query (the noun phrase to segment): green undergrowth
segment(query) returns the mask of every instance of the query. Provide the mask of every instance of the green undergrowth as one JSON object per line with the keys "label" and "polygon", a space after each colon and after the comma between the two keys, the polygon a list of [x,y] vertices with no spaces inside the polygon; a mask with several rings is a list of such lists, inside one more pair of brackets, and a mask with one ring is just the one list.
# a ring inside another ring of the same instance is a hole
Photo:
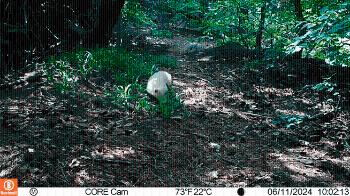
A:
{"label": "green undergrowth", "polygon": [[[162,68],[175,68],[177,62],[175,58],[163,55],[154,55],[143,53],[130,52],[122,48],[98,48],[89,50],[83,49],[65,53],[59,56],[51,56],[45,64],[44,69],[48,81],[52,83],[57,91],[62,94],[69,94],[73,96],[83,95],[91,99],[98,99],[104,106],[115,107],[124,111],[146,113],[151,115],[160,113],[163,117],[168,118],[181,108],[182,103],[174,91],[168,94],[167,102],[155,102],[150,99],[145,90],[148,78],[155,72]],[[97,93],[96,89],[102,89],[103,93]],[[85,86],[89,86],[88,90],[86,90]]]}
{"label": "green undergrowth", "polygon": [[182,113],[184,117],[186,117],[190,114],[189,113],[184,106],[183,102],[180,98],[176,93],[174,89],[170,87],[169,90],[163,98],[159,99],[159,111],[165,119],[166,118],[170,118],[170,117],[180,113]]}

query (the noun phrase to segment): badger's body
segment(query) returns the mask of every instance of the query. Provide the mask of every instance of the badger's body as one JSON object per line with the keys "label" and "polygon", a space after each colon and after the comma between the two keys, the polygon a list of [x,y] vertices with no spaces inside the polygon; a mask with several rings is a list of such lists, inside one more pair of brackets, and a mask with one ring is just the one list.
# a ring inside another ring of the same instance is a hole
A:
{"label": "badger's body", "polygon": [[170,87],[172,83],[172,79],[170,74],[168,72],[164,71],[160,71],[155,73],[149,78],[147,85],[147,87],[146,89],[148,93],[158,99],[158,100],[164,97],[164,96],[168,91],[168,87]]}

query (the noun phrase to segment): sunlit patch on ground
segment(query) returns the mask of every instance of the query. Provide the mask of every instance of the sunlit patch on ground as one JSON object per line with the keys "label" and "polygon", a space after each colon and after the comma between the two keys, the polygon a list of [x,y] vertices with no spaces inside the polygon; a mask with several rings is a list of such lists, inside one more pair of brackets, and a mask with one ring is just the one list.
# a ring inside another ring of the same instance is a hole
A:
{"label": "sunlit patch on ground", "polygon": [[127,148],[123,147],[116,147],[112,148],[107,146],[98,146],[92,153],[92,157],[106,159],[111,159],[109,160],[116,159],[124,159],[134,157],[135,153],[135,152],[132,147]]}
{"label": "sunlit patch on ground", "polygon": [[322,112],[327,113],[331,112],[335,110],[335,108],[332,104],[328,104],[324,102],[322,103],[317,104],[315,108],[320,110]]}
{"label": "sunlit patch on ground", "polygon": [[184,99],[184,104],[194,108],[201,109],[202,109],[208,112],[220,112],[229,114],[232,110],[224,105],[222,97],[217,97],[217,95],[222,94],[222,89],[215,87],[209,86],[211,85],[207,82],[209,81],[202,80],[198,80],[193,83],[194,84],[190,84],[184,85],[188,87],[182,90],[184,91],[180,94],[184,94],[183,101]]}
{"label": "sunlit patch on ground", "polygon": [[211,60],[211,57],[210,56],[207,56],[197,59],[198,62],[207,62]]}
{"label": "sunlit patch on ground", "polygon": [[75,174],[75,178],[74,180],[76,184],[82,186],[86,183],[91,181],[91,178],[88,172],[84,169],[82,170],[81,170]]}
{"label": "sunlit patch on ground", "polygon": [[21,158],[20,153],[18,150],[18,148],[11,146],[0,146],[0,178],[3,178],[7,176],[12,173],[15,169],[17,169],[22,159]]}
{"label": "sunlit patch on ground", "polygon": [[289,169],[292,172],[309,178],[316,177],[322,177],[331,178],[331,176],[314,166],[315,163],[314,160],[309,157],[305,157],[295,154],[291,154],[271,153],[270,156],[281,162],[284,167]]}
{"label": "sunlit patch on ground", "polygon": [[[335,159],[329,156],[329,153],[325,151],[313,149],[306,147],[299,147],[290,149],[285,153],[272,153],[268,156],[281,163],[282,166],[292,172],[291,178],[297,181],[304,182],[312,181],[314,179],[318,179],[319,181],[330,182],[342,175],[346,178],[346,174],[342,173],[338,168],[346,168],[350,168],[349,156],[342,157],[341,159]],[[346,185],[339,182],[336,182],[338,186],[344,186]]]}
{"label": "sunlit patch on ground", "polygon": [[284,115],[295,115],[304,116],[306,115],[305,112],[301,111],[290,110],[276,109],[276,112]]}
{"label": "sunlit patch on ground", "polygon": [[295,101],[298,101],[302,103],[303,104],[308,105],[312,105],[313,103],[313,102],[310,98],[306,98],[305,97],[301,98],[296,98]]}
{"label": "sunlit patch on ground", "polygon": [[288,88],[281,89],[272,87],[267,87],[256,85],[254,85],[254,91],[258,93],[262,93],[273,94],[279,97],[285,96],[289,96],[293,95],[294,91],[292,90],[294,89]]}

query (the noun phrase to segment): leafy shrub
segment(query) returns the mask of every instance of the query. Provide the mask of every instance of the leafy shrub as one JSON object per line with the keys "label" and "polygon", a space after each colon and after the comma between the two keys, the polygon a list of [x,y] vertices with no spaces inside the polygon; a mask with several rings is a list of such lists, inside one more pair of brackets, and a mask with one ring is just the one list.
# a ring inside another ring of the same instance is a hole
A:
{"label": "leafy shrub", "polygon": [[294,41],[289,47],[287,52],[292,53],[297,52],[303,49],[309,54],[326,60],[326,62],[332,65],[345,66],[350,66],[350,38],[349,40],[350,32],[350,15],[349,13],[350,3],[342,3],[338,5],[333,4],[326,6],[322,8],[320,14],[317,16],[311,15],[308,19],[307,23],[302,23],[298,24],[303,26],[301,27],[306,30],[305,34],[294,39]]}
{"label": "leafy shrub", "polygon": [[165,97],[159,100],[159,105],[160,111],[163,117],[166,118],[170,118],[175,111],[183,108],[183,105],[179,97],[176,93],[173,88],[170,87],[168,92],[167,92]]}
{"label": "leafy shrub", "polygon": [[151,18],[141,5],[139,1],[129,0],[128,2],[127,0],[122,10],[122,16],[123,20],[134,24],[138,26],[150,26],[155,27],[156,25],[152,20]]}

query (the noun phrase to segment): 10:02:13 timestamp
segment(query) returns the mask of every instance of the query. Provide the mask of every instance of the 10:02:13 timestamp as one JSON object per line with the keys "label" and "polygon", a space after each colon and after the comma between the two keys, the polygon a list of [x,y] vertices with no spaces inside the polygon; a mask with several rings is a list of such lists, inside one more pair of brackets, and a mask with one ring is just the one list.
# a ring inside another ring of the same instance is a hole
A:
{"label": "10:02:13 timestamp", "polygon": [[327,196],[327,195],[332,196],[332,195],[337,196],[343,196],[343,195],[345,196],[350,195],[350,189],[348,188],[319,188],[318,190],[318,194],[322,196],[324,195]]}

